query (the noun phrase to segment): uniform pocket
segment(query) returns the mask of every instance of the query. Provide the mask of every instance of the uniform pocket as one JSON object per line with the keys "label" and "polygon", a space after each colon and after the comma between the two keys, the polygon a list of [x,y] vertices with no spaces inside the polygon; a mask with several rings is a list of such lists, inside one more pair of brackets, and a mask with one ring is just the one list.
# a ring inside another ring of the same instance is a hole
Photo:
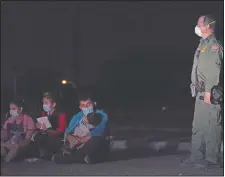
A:
{"label": "uniform pocket", "polygon": [[209,113],[212,123],[218,125],[221,123],[222,118],[221,113],[221,109],[220,105],[216,105],[212,104],[210,106],[210,112]]}

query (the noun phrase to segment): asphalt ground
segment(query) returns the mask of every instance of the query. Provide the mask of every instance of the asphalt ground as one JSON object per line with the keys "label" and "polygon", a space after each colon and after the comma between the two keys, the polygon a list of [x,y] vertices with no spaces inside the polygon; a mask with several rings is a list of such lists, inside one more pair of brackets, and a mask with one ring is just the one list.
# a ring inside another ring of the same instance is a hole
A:
{"label": "asphalt ground", "polygon": [[182,176],[193,175],[204,176],[208,175],[217,176],[223,176],[223,168],[207,170],[202,169],[198,169],[187,167],[180,167],[180,161],[188,156],[187,152],[178,152],[175,154],[155,153],[150,153],[146,150],[137,152],[133,151],[125,151],[115,152],[111,154],[111,157],[108,162],[101,163],[88,165],[84,164],[59,165],[49,161],[37,161],[36,163],[20,162],[14,162],[7,164],[2,164],[1,175],[51,175],[109,175],[163,175],[167,176],[171,175],[176,176]]}

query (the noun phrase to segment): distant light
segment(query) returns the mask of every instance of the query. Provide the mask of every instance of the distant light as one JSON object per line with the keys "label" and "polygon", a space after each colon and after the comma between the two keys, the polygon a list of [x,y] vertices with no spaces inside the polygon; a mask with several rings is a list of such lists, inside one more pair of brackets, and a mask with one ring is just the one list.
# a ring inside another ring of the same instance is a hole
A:
{"label": "distant light", "polygon": [[67,80],[63,80],[60,82],[64,85],[68,83]]}
{"label": "distant light", "polygon": [[166,106],[164,106],[162,107],[161,108],[162,111],[167,111],[168,109],[168,107]]}

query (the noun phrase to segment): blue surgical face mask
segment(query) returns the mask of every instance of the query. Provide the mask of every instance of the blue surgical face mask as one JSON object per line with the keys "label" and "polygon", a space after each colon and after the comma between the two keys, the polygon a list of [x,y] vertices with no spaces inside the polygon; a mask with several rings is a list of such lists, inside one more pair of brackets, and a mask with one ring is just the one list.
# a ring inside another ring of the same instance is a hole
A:
{"label": "blue surgical face mask", "polygon": [[52,108],[51,107],[50,105],[46,104],[43,105],[43,110],[46,112],[50,112]]}
{"label": "blue surgical face mask", "polygon": [[10,114],[12,117],[16,117],[19,116],[18,111],[16,110],[10,110]]}
{"label": "blue surgical face mask", "polygon": [[90,112],[91,114],[94,110],[93,107],[90,107],[86,108],[82,108],[83,113],[86,117]]}

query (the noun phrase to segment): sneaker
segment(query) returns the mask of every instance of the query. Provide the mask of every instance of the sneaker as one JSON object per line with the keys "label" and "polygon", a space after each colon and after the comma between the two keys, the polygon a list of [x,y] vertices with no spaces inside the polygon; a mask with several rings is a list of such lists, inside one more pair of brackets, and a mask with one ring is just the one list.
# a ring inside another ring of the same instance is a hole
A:
{"label": "sneaker", "polygon": [[206,167],[206,162],[204,163],[194,163],[194,168],[199,169],[205,169]]}
{"label": "sneaker", "polygon": [[180,166],[184,167],[189,166],[194,166],[194,162],[189,158],[184,160],[180,163]]}
{"label": "sneaker", "polygon": [[38,158],[34,157],[35,158],[30,158],[24,159],[24,161],[30,163],[34,163],[42,159]]}
{"label": "sneaker", "polygon": [[208,169],[216,169],[221,168],[219,163],[214,163],[207,161],[205,165],[205,168]]}

